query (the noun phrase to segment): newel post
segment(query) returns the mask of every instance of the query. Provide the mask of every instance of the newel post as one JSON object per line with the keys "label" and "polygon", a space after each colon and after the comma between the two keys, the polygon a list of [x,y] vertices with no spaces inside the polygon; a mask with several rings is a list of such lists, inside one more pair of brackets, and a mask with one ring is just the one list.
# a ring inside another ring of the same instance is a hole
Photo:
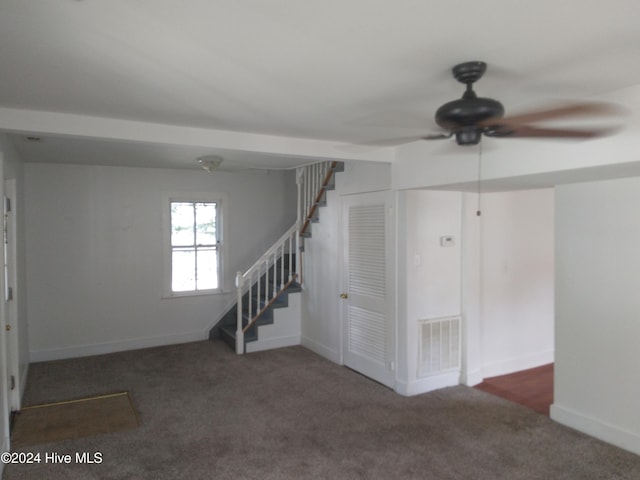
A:
{"label": "newel post", "polygon": [[240,355],[244,353],[244,335],[242,321],[242,314],[243,278],[242,272],[237,272],[236,278],[237,298],[237,316],[236,341],[236,353]]}

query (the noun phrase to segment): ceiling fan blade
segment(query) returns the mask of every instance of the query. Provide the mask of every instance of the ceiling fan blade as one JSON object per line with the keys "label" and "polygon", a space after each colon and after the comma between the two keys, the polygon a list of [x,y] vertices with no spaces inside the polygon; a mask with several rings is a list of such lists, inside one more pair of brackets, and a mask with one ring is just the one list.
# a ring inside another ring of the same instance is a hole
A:
{"label": "ceiling fan blade", "polygon": [[[427,139],[428,136],[420,135],[412,136],[375,140],[359,142],[352,145],[375,147],[391,147],[413,142],[424,139]],[[447,138],[451,135],[445,136],[437,136],[437,138]]]}
{"label": "ceiling fan blade", "polygon": [[583,130],[556,128],[541,128],[525,125],[521,125],[513,128],[507,127],[496,130],[485,131],[485,135],[498,137],[513,138],[567,138],[584,139],[601,137],[609,135],[613,133],[616,129],[599,129]]}
{"label": "ceiling fan blade", "polygon": [[386,139],[366,141],[348,144],[341,147],[342,150],[355,152],[356,151],[363,151],[372,150],[376,148],[392,147],[422,140],[446,139],[451,137],[454,133],[445,133],[426,135],[402,137]]}
{"label": "ceiling fan blade", "polygon": [[431,134],[420,137],[420,139],[425,140],[431,140],[446,139],[451,138],[454,134],[454,132],[448,132],[450,133]]}
{"label": "ceiling fan blade", "polygon": [[506,128],[514,127],[539,121],[570,117],[608,115],[614,115],[622,113],[622,109],[614,104],[592,102],[594,103],[583,103],[567,105],[554,108],[535,111],[513,116],[498,118],[493,117],[478,122],[478,126],[490,127],[497,124]]}

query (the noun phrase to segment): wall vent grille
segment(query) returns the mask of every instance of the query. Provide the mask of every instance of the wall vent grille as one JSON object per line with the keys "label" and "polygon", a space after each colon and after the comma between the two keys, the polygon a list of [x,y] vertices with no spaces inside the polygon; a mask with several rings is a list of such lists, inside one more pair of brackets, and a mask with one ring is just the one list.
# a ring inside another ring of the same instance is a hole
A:
{"label": "wall vent grille", "polygon": [[419,355],[418,376],[422,377],[459,370],[461,363],[461,339],[460,328],[461,320],[459,316],[419,320]]}

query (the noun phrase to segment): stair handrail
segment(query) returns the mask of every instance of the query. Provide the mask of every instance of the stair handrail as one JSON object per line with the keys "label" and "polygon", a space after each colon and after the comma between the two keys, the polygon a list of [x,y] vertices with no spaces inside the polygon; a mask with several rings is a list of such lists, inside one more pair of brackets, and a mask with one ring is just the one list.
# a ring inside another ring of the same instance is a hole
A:
{"label": "stair handrail", "polygon": [[[299,240],[298,221],[295,222],[255,263],[244,272],[237,272],[236,277],[237,301],[236,350],[237,355],[244,353],[244,333],[257,319],[261,314],[294,279],[299,277],[300,262],[296,259],[294,272],[291,267],[294,263],[293,257],[294,253],[299,251]],[[249,291],[247,303],[250,320],[248,326],[243,326],[243,296],[246,291]],[[289,275],[286,283],[284,276],[284,258],[287,253],[289,257]],[[256,278],[257,301],[255,307],[255,316],[252,296],[250,291],[254,284]],[[272,272],[274,287],[271,293],[267,287],[269,282],[268,274],[271,267],[274,267]],[[277,289],[277,261],[281,257],[280,267],[280,287]],[[265,273],[264,288],[261,288],[261,276]],[[260,301],[264,301],[265,307],[260,309]],[[288,247],[285,253],[285,248],[288,242]]]}

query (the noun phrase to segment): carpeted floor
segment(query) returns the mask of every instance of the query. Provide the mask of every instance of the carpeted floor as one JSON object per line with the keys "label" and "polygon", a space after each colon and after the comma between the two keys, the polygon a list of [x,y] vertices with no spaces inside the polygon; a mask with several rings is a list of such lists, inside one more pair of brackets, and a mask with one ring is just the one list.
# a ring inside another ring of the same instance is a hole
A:
{"label": "carpeted floor", "polygon": [[[98,394],[106,390],[128,390],[139,411],[141,426],[137,429],[24,448],[22,452],[70,454],[74,460],[69,464],[6,465],[4,479],[276,479],[380,479],[485,480],[640,479],[640,457],[567,429],[528,409],[478,390],[460,386],[409,398],[403,397],[356,373],[325,360],[300,346],[238,357],[222,343],[198,342],[188,344],[31,365],[25,401],[32,404]],[[77,463],[76,454],[81,458],[101,459],[100,463]]]}

